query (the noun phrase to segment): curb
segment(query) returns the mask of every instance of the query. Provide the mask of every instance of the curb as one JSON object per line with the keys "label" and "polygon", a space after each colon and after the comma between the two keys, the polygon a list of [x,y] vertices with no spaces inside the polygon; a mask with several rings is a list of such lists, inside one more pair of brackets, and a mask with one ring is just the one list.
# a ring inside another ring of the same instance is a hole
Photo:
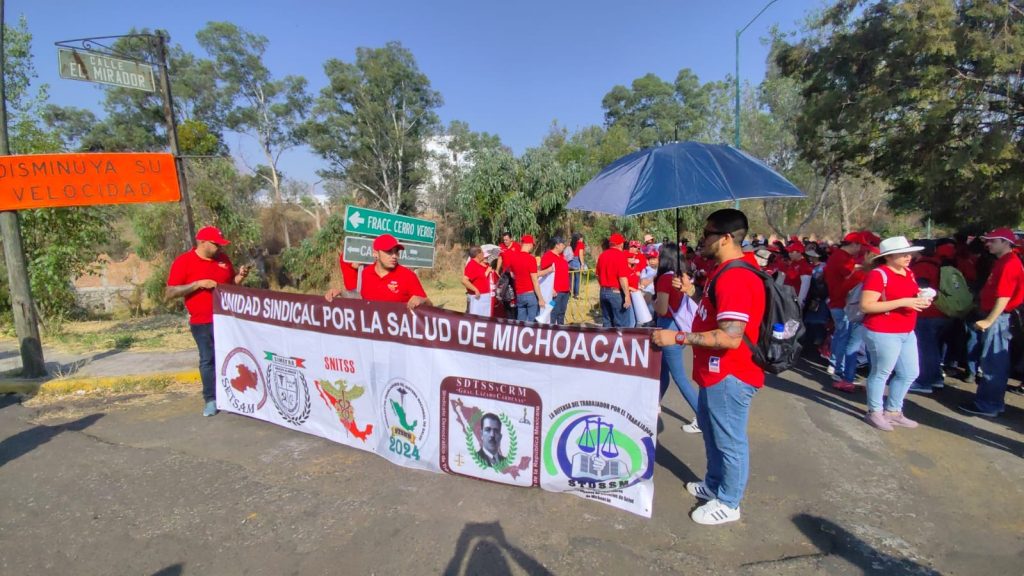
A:
{"label": "curb", "polygon": [[20,394],[52,396],[100,391],[121,391],[150,389],[160,391],[173,382],[197,382],[201,379],[198,370],[156,373],[136,375],[107,376],[55,379],[46,381],[16,380],[0,380],[0,394]]}

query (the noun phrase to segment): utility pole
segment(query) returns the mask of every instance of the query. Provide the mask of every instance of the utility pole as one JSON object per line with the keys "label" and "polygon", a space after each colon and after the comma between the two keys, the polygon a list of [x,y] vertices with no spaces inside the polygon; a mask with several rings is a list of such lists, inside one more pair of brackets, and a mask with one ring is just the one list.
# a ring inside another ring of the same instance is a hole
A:
{"label": "utility pole", "polygon": [[167,37],[165,31],[159,30],[155,34],[160,81],[164,102],[164,114],[167,127],[169,147],[174,159],[181,192],[181,204],[183,215],[183,223],[187,240],[186,249],[195,247],[195,236],[196,232],[186,177],[183,164],[178,145],[177,128],[169,78],[167,54]]}
{"label": "utility pole", "polygon": [[[0,235],[2,239],[9,280],[10,296],[14,321],[22,362],[22,376],[28,378],[41,377],[47,375],[38,327],[38,319],[31,294],[26,261],[23,248],[18,215],[16,211],[1,211],[0,216]],[[6,89],[4,77],[6,66],[6,57],[4,47],[4,0],[0,0],[0,156],[11,155],[8,139],[8,123],[6,107]]]}

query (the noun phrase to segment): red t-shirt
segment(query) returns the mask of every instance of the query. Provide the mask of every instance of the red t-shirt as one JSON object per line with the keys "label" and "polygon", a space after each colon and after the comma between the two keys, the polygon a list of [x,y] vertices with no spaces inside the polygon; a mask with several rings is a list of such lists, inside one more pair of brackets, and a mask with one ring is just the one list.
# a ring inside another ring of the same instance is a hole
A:
{"label": "red t-shirt", "polygon": [[562,255],[549,251],[545,252],[541,259],[540,270],[545,270],[554,265],[554,282],[553,289],[555,293],[569,292],[570,288],[568,263]]}
{"label": "red t-shirt", "polygon": [[[235,274],[232,264],[227,255],[219,252],[210,260],[203,259],[193,249],[178,256],[171,265],[167,282],[167,286],[180,286],[189,284],[198,280],[212,279],[219,284],[233,284]],[[208,324],[213,322],[213,304],[212,289],[198,289],[184,297],[184,303],[190,315],[190,324]]]}
{"label": "red t-shirt", "polygon": [[409,301],[412,296],[426,297],[426,294],[417,276],[410,269],[397,264],[395,269],[382,276],[377,274],[375,265],[368,265],[363,268],[362,277],[361,295],[363,299],[370,301],[395,302],[404,303]]}
{"label": "red t-shirt", "polygon": [[[758,341],[761,321],[765,312],[765,293],[761,279],[752,272],[744,268],[733,268],[723,273],[714,286],[717,308],[706,294],[702,299],[695,316],[692,333],[707,332],[717,329],[719,321],[736,320],[746,322],[745,334],[753,343]],[[753,362],[752,353],[749,347],[744,343],[734,350],[717,350],[693,345],[693,379],[700,387],[711,387],[727,376],[732,375],[749,385],[759,388],[764,385],[764,371]],[[720,273],[723,263],[712,272],[707,284]]]}
{"label": "red t-shirt", "polygon": [[512,252],[510,251],[506,253],[507,261],[504,266],[514,275],[514,288],[517,295],[525,293],[534,292],[534,288],[531,276],[531,274],[539,272],[536,259],[532,254],[523,252]]}
{"label": "red t-shirt", "polygon": [[830,256],[824,269],[823,275],[829,294],[829,308],[838,309],[845,307],[847,294],[852,287],[847,285],[847,281],[853,272],[856,265],[855,259],[844,250],[837,248]]}
{"label": "red t-shirt", "polygon": [[[871,291],[881,293],[879,301],[890,301],[906,298],[915,298],[920,290],[912,270],[907,269],[905,275],[900,275],[895,272],[886,264],[867,273],[864,281],[862,292]],[[901,307],[886,313],[866,314],[863,323],[866,328],[874,332],[887,333],[908,333],[914,330],[918,313],[914,309],[907,307]]]}
{"label": "red t-shirt", "polygon": [[596,272],[600,287],[620,289],[619,282],[619,278],[624,277],[628,278],[631,272],[630,268],[627,262],[627,254],[620,249],[614,248],[609,248],[600,254],[596,264]]}
{"label": "red t-shirt", "polygon": [[781,269],[785,276],[784,284],[793,288],[795,292],[799,295],[801,284],[801,276],[810,276],[814,273],[810,263],[805,260],[799,261],[787,261]]}
{"label": "red t-shirt", "polygon": [[[464,276],[479,290],[481,294],[488,294],[490,291],[490,280],[487,272],[488,268],[475,260],[470,259],[467,263],[464,269]],[[467,294],[474,294],[472,291],[467,290]]]}
{"label": "red t-shirt", "polygon": [[351,291],[357,290],[358,282],[358,271],[361,264],[355,263],[350,263],[345,261],[343,255],[339,255],[339,266],[342,276],[345,289]]}
{"label": "red t-shirt", "polygon": [[[920,257],[911,267],[919,286],[927,286],[934,289],[938,292],[940,284],[941,266],[940,262],[933,258],[929,257]],[[938,309],[933,299],[933,304],[923,311],[918,314],[922,318],[945,318],[946,316]]]}
{"label": "red t-shirt", "polygon": [[655,283],[655,290],[656,294],[664,293],[668,295],[668,308],[666,313],[660,316],[664,318],[672,318],[674,313],[679,307],[683,298],[683,293],[672,286],[672,281],[674,277],[674,273],[668,272],[659,277]]}
{"label": "red t-shirt", "polygon": [[[626,253],[627,263],[629,267],[629,273],[627,276],[627,282],[629,287],[635,289],[639,289],[640,274],[646,267],[646,260],[640,254]],[[637,260],[631,264],[631,260]]]}
{"label": "red t-shirt", "polygon": [[1015,253],[1011,252],[999,258],[994,264],[990,274],[980,293],[980,308],[983,313],[987,313],[993,309],[997,298],[1006,297],[1010,299],[1004,311],[1009,312],[1015,309],[1024,302],[1024,267]]}

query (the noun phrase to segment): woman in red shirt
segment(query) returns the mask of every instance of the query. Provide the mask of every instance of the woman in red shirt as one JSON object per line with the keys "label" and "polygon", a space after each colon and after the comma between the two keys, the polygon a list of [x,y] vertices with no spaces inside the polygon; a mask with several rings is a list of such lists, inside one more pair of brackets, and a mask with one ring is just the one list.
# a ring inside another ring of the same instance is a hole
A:
{"label": "woman in red shirt", "polygon": [[[673,286],[673,279],[684,276],[686,264],[680,262],[679,249],[674,243],[665,242],[661,245],[655,282],[655,298],[654,305],[657,327],[680,331],[691,331],[692,319],[697,307],[690,294],[685,294]],[[695,414],[697,409],[698,393],[688,377],[683,361],[683,348],[679,345],[662,346],[662,356],[660,382],[660,392],[662,398],[668,389],[670,375]],[[701,433],[695,417],[692,422],[683,426],[683,430],[688,433]]]}
{"label": "woman in red shirt", "polygon": [[[867,422],[881,430],[892,431],[894,426],[913,428],[917,426],[916,422],[905,417],[902,412],[903,402],[910,386],[919,374],[918,344],[914,330],[918,313],[930,306],[934,293],[929,297],[923,297],[911,269],[911,253],[921,250],[921,246],[912,246],[902,235],[885,239],[879,246],[879,253],[873,261],[882,263],[865,275],[860,305],[864,315],[864,338],[872,363],[867,382]],[[893,377],[883,411],[883,396],[885,385],[892,373]]]}

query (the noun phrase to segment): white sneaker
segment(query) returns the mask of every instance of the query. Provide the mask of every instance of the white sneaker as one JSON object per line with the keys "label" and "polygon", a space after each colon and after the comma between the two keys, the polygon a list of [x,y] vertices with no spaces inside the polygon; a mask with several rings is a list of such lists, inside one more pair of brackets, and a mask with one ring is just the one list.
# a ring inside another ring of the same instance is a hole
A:
{"label": "white sneaker", "polygon": [[717,499],[713,499],[694,510],[691,514],[691,519],[699,524],[706,525],[717,525],[729,522],[740,520],[740,508],[732,509]]}
{"label": "white sneaker", "polygon": [[827,374],[831,375],[835,374],[835,367],[831,365],[829,365],[826,371],[828,373]]}
{"label": "white sneaker", "polygon": [[702,432],[696,420],[688,424],[683,425],[682,429],[685,433],[692,434],[698,434]]}
{"label": "white sneaker", "polygon": [[692,495],[702,500],[711,501],[716,499],[716,495],[709,491],[703,481],[698,482],[687,482],[685,485],[687,491]]}

